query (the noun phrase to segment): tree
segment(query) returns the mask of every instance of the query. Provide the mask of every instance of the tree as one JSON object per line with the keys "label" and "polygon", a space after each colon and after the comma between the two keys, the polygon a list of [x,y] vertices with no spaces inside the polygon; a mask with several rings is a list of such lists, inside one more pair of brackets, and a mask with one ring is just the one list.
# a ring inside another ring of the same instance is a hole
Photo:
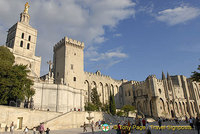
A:
{"label": "tree", "polygon": [[14,65],[14,56],[9,50],[9,49],[3,46],[0,46],[0,104],[7,104],[7,106],[10,102],[11,101],[15,101],[20,100],[22,101],[26,98],[24,97],[29,97],[34,95],[34,92],[30,91],[33,84],[33,81],[29,79],[27,74],[28,74],[29,71],[26,66],[22,65]]}
{"label": "tree", "polygon": [[89,102],[88,101],[85,105],[85,110],[88,111],[94,111],[98,110],[98,106],[97,108],[93,103]]}
{"label": "tree", "polygon": [[125,114],[123,113],[125,112],[119,111],[115,114],[118,116],[123,116]]}
{"label": "tree", "polygon": [[110,111],[109,110],[109,106],[106,102],[104,105],[102,105],[101,109],[102,107],[102,111],[109,113]]}
{"label": "tree", "polygon": [[91,92],[91,100],[94,105],[98,108],[99,111],[102,105],[100,101],[98,93],[96,88],[93,88]]}
{"label": "tree", "polygon": [[[191,75],[191,79],[194,81],[200,82],[200,73],[196,71],[192,72],[194,74]],[[197,69],[200,70],[200,64]]]}
{"label": "tree", "polygon": [[116,113],[116,107],[115,102],[114,95],[111,95],[110,98],[109,103],[110,101],[110,106],[109,104],[110,109],[110,113],[113,115],[117,114]]}
{"label": "tree", "polygon": [[128,118],[128,116],[130,111],[134,111],[135,109],[135,107],[131,105],[124,105],[122,108],[122,109],[125,113]]}

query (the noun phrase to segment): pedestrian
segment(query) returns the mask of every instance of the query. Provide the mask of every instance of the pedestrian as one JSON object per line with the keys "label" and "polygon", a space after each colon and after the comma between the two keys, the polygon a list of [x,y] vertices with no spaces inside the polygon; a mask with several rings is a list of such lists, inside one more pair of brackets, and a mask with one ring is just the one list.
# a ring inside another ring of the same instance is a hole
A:
{"label": "pedestrian", "polygon": [[143,127],[144,126],[146,126],[146,121],[144,117],[142,120]]}
{"label": "pedestrian", "polygon": [[5,127],[5,132],[7,132],[8,128],[7,124]]}
{"label": "pedestrian", "polygon": [[48,127],[45,132],[47,133],[45,134],[49,134],[50,130]]}
{"label": "pedestrian", "polygon": [[101,127],[101,123],[100,118],[98,122],[99,130]]}
{"label": "pedestrian", "polygon": [[43,134],[44,130],[44,125],[45,124],[41,123],[39,129],[40,134]]}
{"label": "pedestrian", "polygon": [[199,134],[200,126],[200,121],[198,117],[196,117],[195,122],[195,127],[198,132],[198,134]]}
{"label": "pedestrian", "polygon": [[121,134],[121,130],[120,123],[118,123],[117,128],[117,134]]}
{"label": "pedestrian", "polygon": [[188,123],[188,119],[186,115],[185,119],[186,123]]}
{"label": "pedestrian", "polygon": [[161,131],[162,122],[161,118],[159,118],[158,121],[159,127]]}
{"label": "pedestrian", "polygon": [[86,125],[85,121],[83,127],[83,132],[87,132]]}
{"label": "pedestrian", "polygon": [[193,129],[193,120],[190,116],[189,122],[192,129]]}
{"label": "pedestrian", "polygon": [[36,127],[33,127],[33,134],[36,134]]}
{"label": "pedestrian", "polygon": [[10,130],[11,134],[15,133],[14,132],[14,122],[12,122],[10,126]]}
{"label": "pedestrian", "polygon": [[28,130],[27,125],[24,130],[25,134],[28,134]]}
{"label": "pedestrian", "polygon": [[91,124],[92,134],[94,134],[94,124],[93,120]]}

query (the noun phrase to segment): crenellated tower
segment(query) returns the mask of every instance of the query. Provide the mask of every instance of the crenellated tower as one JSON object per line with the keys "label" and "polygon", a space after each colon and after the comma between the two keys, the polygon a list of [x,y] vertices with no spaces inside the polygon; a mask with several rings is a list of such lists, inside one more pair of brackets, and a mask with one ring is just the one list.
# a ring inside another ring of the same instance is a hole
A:
{"label": "crenellated tower", "polygon": [[59,83],[67,85],[74,88],[83,89],[84,77],[84,51],[83,53],[84,47],[84,43],[79,41],[77,41],[67,37],[65,37],[57,43],[54,47],[54,66],[53,68],[54,72],[55,76],[54,74],[55,83]]}

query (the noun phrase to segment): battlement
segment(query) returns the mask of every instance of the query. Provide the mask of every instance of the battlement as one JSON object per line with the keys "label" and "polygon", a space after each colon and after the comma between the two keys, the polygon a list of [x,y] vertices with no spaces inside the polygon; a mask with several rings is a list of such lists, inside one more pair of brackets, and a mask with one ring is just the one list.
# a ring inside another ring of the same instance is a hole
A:
{"label": "battlement", "polygon": [[55,44],[54,49],[54,50],[60,48],[62,45],[69,44],[83,49],[84,47],[84,42],[82,42],[75,40],[71,38],[68,38],[67,36],[63,38],[59,41],[59,42]]}
{"label": "battlement", "polygon": [[81,41],[73,40],[72,38],[68,38],[67,36],[64,38],[67,45],[68,42],[68,44],[75,45],[79,47],[84,48],[84,42],[79,42]]}
{"label": "battlement", "polygon": [[136,81],[132,84],[135,86],[141,86],[147,83],[145,82],[147,81],[142,81],[138,82],[140,81]]}
{"label": "battlement", "polygon": [[121,80],[116,80],[107,75],[103,75],[99,72],[101,71],[97,71],[96,73],[88,72],[84,72],[85,74],[91,76],[100,77],[108,79],[111,79],[117,82],[121,83]]}

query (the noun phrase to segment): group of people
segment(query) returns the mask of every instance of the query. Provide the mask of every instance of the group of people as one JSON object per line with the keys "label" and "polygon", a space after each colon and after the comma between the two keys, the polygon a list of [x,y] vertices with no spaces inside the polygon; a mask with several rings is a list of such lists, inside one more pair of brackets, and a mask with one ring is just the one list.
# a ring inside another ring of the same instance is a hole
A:
{"label": "group of people", "polygon": [[101,121],[99,118],[99,122],[98,120],[94,125],[94,121],[91,122],[91,124],[86,124],[84,121],[83,128],[83,132],[87,132],[87,131],[86,127],[89,126],[87,127],[91,127],[92,133],[94,133],[94,129],[98,126],[99,130],[101,128],[101,124],[105,124],[105,121]]}
{"label": "group of people", "polygon": [[[46,131],[46,134],[49,134],[50,130],[48,127],[45,131],[44,127],[44,123],[41,123],[38,127],[34,127],[32,128],[33,132],[33,134],[36,134],[36,131],[39,131],[39,134],[44,134]],[[12,122],[10,126],[10,130],[11,134],[15,133],[14,132],[14,122]],[[23,132],[26,134],[28,134],[28,133],[30,129],[26,126]],[[8,128],[6,124],[5,131],[6,131],[6,133]]]}

